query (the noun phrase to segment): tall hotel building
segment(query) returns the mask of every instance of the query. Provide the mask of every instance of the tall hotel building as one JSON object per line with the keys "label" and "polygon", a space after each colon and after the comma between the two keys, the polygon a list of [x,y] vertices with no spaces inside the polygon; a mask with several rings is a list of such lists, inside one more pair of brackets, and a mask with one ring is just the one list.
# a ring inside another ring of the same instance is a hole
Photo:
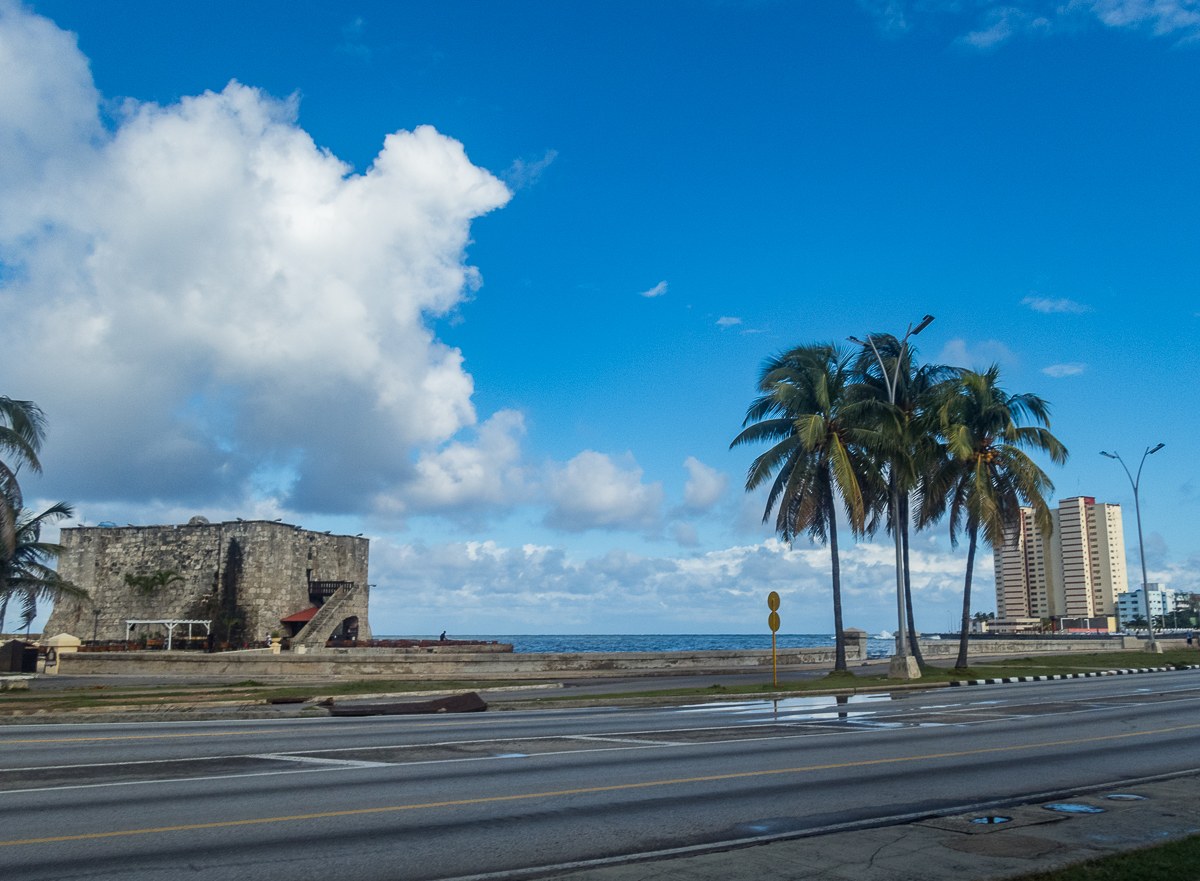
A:
{"label": "tall hotel building", "polygon": [[1098,503],[1091,497],[1075,497],[1061,500],[1057,509],[1051,509],[1052,533],[1045,537],[1036,529],[1033,508],[1021,507],[1021,525],[1013,531],[1004,546],[994,550],[995,581],[997,598],[997,617],[1003,619],[1034,618],[1088,618],[1117,615],[1117,596],[1128,591],[1121,510],[1119,505]]}

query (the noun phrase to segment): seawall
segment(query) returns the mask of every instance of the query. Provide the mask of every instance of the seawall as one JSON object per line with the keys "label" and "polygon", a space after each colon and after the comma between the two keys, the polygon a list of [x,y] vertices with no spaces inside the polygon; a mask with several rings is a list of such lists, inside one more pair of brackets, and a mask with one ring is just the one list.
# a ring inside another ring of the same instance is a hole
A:
{"label": "seawall", "polygon": [[[547,653],[510,653],[507,645],[410,649],[324,649],[301,654],[293,652],[274,654],[265,650],[208,654],[192,652],[137,651],[60,654],[58,673],[65,675],[109,674],[193,677],[230,676],[245,679],[279,677],[301,680],[326,679],[557,679],[770,671],[772,661],[771,650],[740,650],[679,652]],[[969,654],[1017,656],[1121,651],[1142,648],[1144,641],[1130,636],[1087,640],[971,640]],[[777,656],[780,668],[830,668],[834,662],[834,647],[782,648]],[[955,640],[921,640],[921,649],[927,659],[954,658],[959,647]],[[865,639],[847,639],[847,662],[856,666],[867,660]],[[1165,648],[1184,648],[1184,640],[1161,640]]]}
{"label": "seawall", "polygon": [[[1012,655],[1019,656],[1040,654],[1095,653],[1142,649],[1145,645],[1145,640],[1134,636],[1113,636],[1105,638],[1073,639],[1006,639],[1002,638],[970,639],[968,643],[968,655]],[[924,657],[928,659],[952,658],[957,656],[960,642],[956,639],[927,640],[918,638],[918,643]],[[1186,648],[1186,639],[1158,639],[1166,649]]]}
{"label": "seawall", "polygon": [[[231,652],[213,654],[154,651],[62,654],[58,672],[63,675],[112,674],[122,675],[231,676],[248,679],[263,676],[296,678],[381,679],[418,678],[447,679],[512,679],[684,674],[770,670],[772,663],[771,650],[706,651],[694,652],[532,653],[425,651],[399,651],[348,649],[305,653]],[[780,667],[829,666],[834,662],[834,647],[784,649],[777,652]],[[866,660],[865,641],[847,640],[847,661],[858,664]]]}

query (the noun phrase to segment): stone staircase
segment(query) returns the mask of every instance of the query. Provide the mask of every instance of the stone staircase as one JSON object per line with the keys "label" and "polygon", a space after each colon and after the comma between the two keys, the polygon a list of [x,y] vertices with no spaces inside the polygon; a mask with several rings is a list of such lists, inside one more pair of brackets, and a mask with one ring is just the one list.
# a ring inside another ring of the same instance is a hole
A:
{"label": "stone staircase", "polygon": [[305,626],[291,641],[292,647],[303,646],[310,648],[323,648],[332,633],[345,618],[358,614],[362,590],[357,583],[339,589],[331,595]]}

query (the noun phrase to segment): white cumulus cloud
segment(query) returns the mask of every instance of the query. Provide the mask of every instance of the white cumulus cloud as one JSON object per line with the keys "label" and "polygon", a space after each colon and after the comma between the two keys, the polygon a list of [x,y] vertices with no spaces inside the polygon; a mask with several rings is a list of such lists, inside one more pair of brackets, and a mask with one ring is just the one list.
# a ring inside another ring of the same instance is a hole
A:
{"label": "white cumulus cloud", "polygon": [[725,496],[729,485],[729,476],[701,462],[693,456],[689,456],[683,464],[690,475],[684,486],[684,505],[694,513],[705,513]]}
{"label": "white cumulus cloud", "polygon": [[457,440],[438,450],[422,454],[415,465],[415,477],[389,492],[383,493],[377,501],[376,510],[401,515],[408,513],[478,513],[490,508],[501,509],[531,498],[534,488],[520,462],[521,452],[520,440],[525,432],[523,417],[519,412],[508,410],[497,413],[479,426],[474,442]]}
{"label": "white cumulus cloud", "polygon": [[698,532],[694,524],[686,521],[675,521],[671,526],[671,535],[680,547],[689,548],[695,548],[700,546]]}
{"label": "white cumulus cloud", "polygon": [[526,161],[521,159],[514,160],[512,164],[504,173],[504,179],[513,191],[524,189],[535,184],[558,155],[557,151],[551,149],[546,151],[540,159]]}
{"label": "white cumulus cloud", "polygon": [[722,328],[726,327],[738,325],[742,324],[742,319],[737,317],[721,316],[715,323]]}
{"label": "white cumulus cloud", "polygon": [[[0,366],[9,393],[39,401],[53,422],[45,460],[52,490],[77,500],[155,498],[186,503],[243,498],[255,480],[269,476],[291,510],[326,512],[361,511],[375,500],[408,510],[490,502],[521,481],[511,470],[520,417],[499,414],[479,429],[479,448],[472,453],[456,435],[478,421],[462,353],[437,341],[428,320],[452,311],[481,281],[464,259],[472,220],[507,203],[511,193],[503,183],[469,161],[461,144],[427,126],[388,135],[372,166],[360,174],[316,144],[298,124],[298,106],[237,83],[165,106],[127,100],[111,131],[100,124],[99,97],[73,36],[15,4],[0,7],[0,264]],[[502,464],[500,476],[483,476],[483,460]]]}
{"label": "white cumulus cloud", "polygon": [[983,0],[966,4],[958,0],[859,0],[860,5],[873,14],[884,31],[894,34],[935,27],[936,19],[946,19],[963,31],[956,42],[977,49],[988,49],[1018,35],[1033,36],[1067,33],[1095,24],[1140,32],[1156,37],[1175,35],[1182,43],[1200,36],[1200,0],[1043,0]]}
{"label": "white cumulus cloud", "polygon": [[551,506],[544,519],[546,526],[573,532],[581,532],[589,529],[630,530],[653,529],[659,521],[664,495],[661,482],[642,483],[643,471],[627,456],[630,468],[622,469],[607,455],[586,449],[563,466],[550,466],[544,482],[544,492]]}
{"label": "white cumulus cloud", "polygon": [[1052,377],[1058,378],[1081,374],[1086,370],[1087,364],[1075,362],[1051,365],[1043,368],[1041,372]]}
{"label": "white cumulus cloud", "polygon": [[1024,298],[1021,302],[1035,311],[1043,313],[1063,313],[1080,314],[1092,311],[1091,308],[1067,298],[1046,298],[1031,295]]}
{"label": "white cumulus cloud", "polygon": [[647,291],[640,292],[640,296],[648,298],[653,298],[667,294],[668,284],[666,280],[659,282],[659,283]]}
{"label": "white cumulus cloud", "polygon": [[1000,341],[990,340],[969,346],[964,339],[952,339],[946,343],[936,360],[940,363],[955,367],[977,370],[986,369],[991,363],[999,363],[1003,365],[1015,365],[1019,359]]}
{"label": "white cumulus cloud", "polygon": [[[784,632],[831,633],[830,558],[827,548],[791,548],[772,537],[757,543],[688,556],[650,557],[615,548],[601,555],[576,560],[564,549],[531,546],[506,548],[491,542],[395,545],[388,541],[372,542],[372,625],[376,633],[435,633],[445,629],[464,634],[625,632],[630,633],[731,633],[766,632],[765,598],[772,589],[781,593]],[[876,630],[891,625],[895,615],[893,551],[886,543],[846,544],[840,557],[846,625]],[[931,630],[943,626],[946,611],[960,608],[965,552],[946,553],[917,544],[911,552],[917,624]],[[991,593],[990,565],[979,562],[974,582],[981,607],[988,607]],[[686,529],[675,537],[688,538]]]}

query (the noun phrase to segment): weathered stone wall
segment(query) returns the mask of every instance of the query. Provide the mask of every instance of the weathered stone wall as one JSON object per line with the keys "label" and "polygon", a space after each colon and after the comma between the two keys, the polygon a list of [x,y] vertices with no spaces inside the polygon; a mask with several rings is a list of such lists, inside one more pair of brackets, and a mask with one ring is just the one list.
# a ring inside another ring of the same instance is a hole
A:
{"label": "weathered stone wall", "polygon": [[[262,521],[236,521],[213,524],[113,528],[81,527],[63,529],[60,541],[65,549],[58,563],[61,575],[89,592],[89,601],[60,600],[55,607],[46,626],[46,633],[66,632],[85,640],[124,639],[126,619],[199,618],[235,615],[242,620],[246,640],[261,640],[274,631],[286,632],[279,619],[310,607],[308,581],[351,581],[367,589],[369,544],[366,538],[315,533],[281,523]],[[125,575],[148,575],[172,569],[184,579],[146,596],[125,582]],[[363,600],[359,631],[370,633]]]}
{"label": "weathered stone wall", "polygon": [[[715,672],[771,672],[771,650],[758,650],[636,653],[513,653],[477,650],[430,649],[412,650],[328,650],[303,654],[288,652],[276,655],[265,650],[211,654],[174,652],[139,652],[75,653],[60,656],[60,673],[70,675],[95,674],[197,676],[234,676],[240,679],[278,676],[301,679],[342,678],[383,679],[418,678],[447,679],[528,679],[655,675],[679,675]],[[834,647],[779,649],[779,667],[830,666],[834,661]],[[847,646],[848,660],[856,664],[866,659],[858,655],[857,646]]]}
{"label": "weathered stone wall", "polygon": [[[1142,641],[1134,637],[1115,637],[1083,640],[1077,639],[1039,639],[971,638],[968,642],[968,655],[1018,655],[1051,653],[1056,654],[1078,652],[1088,653],[1118,651],[1141,647]],[[958,656],[959,639],[927,640],[918,638],[923,657],[932,659]]]}
{"label": "weathered stone wall", "polygon": [[369,593],[366,585],[355,585],[350,588],[342,588],[329,598],[314,617],[291,639],[292,647],[322,648],[335,631],[341,628],[343,622],[353,619],[357,620],[357,640],[370,641],[372,636],[367,619],[367,609]]}

